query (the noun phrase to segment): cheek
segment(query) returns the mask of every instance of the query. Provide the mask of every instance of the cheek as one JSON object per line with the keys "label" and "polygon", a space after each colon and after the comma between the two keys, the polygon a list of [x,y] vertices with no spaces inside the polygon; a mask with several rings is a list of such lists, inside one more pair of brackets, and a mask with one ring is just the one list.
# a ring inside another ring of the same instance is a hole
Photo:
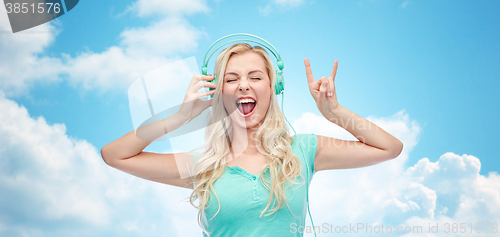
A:
{"label": "cheek", "polygon": [[228,89],[229,90],[227,85],[222,85],[223,87],[222,88],[222,92],[223,94],[227,94]]}
{"label": "cheek", "polygon": [[224,85],[221,92],[222,94],[222,99],[225,106],[227,107],[229,102],[233,99],[235,99],[230,96],[231,95],[235,94],[231,91],[231,87],[226,85]]}
{"label": "cheek", "polygon": [[266,116],[265,115],[269,109],[270,105],[270,104],[268,101],[267,103],[262,105],[260,109],[262,116]]}
{"label": "cheek", "polygon": [[267,111],[267,109],[268,109],[270,105],[271,95],[271,90],[270,92],[269,88],[265,88],[264,90],[263,97],[265,101],[265,102],[262,107],[263,110]]}
{"label": "cheek", "polygon": [[222,87],[222,91],[225,91],[229,93],[234,92],[236,91],[238,87],[237,83],[229,83],[223,82]]}

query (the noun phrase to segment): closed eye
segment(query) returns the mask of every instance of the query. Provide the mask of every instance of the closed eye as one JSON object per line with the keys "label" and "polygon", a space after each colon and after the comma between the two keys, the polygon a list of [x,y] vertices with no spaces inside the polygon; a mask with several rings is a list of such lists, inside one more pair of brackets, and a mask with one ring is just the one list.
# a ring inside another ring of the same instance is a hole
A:
{"label": "closed eye", "polygon": [[[237,80],[235,79],[229,79],[225,82],[231,82]],[[262,80],[259,78],[254,77],[256,78],[250,78],[256,80]]]}

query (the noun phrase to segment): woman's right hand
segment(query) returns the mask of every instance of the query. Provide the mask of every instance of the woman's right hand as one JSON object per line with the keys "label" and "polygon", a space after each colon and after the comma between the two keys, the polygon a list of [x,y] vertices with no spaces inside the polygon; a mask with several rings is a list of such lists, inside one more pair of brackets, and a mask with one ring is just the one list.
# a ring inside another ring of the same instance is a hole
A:
{"label": "woman's right hand", "polygon": [[203,101],[198,98],[205,96],[215,94],[215,90],[198,92],[201,88],[208,87],[215,88],[216,84],[209,82],[215,78],[211,75],[201,75],[197,74],[193,76],[193,77],[185,95],[183,103],[180,109],[177,114],[184,122],[184,124],[189,122],[195,118],[199,115],[206,109],[212,105],[212,100]]}

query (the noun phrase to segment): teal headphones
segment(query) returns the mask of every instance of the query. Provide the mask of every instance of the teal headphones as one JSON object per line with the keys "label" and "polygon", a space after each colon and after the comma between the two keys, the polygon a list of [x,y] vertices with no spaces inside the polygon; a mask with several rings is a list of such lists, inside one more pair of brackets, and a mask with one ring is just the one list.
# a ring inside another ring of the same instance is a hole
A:
{"label": "teal headphones", "polygon": [[[225,45],[237,42],[250,42],[258,44],[264,47],[276,57],[279,70],[276,70],[276,75],[275,94],[278,95],[282,94],[282,101],[281,109],[284,117],[286,121],[290,126],[293,130],[295,134],[297,134],[293,128],[284,115],[283,109],[284,93],[284,84],[283,73],[284,64],[278,52],[275,47],[271,45],[268,41],[264,40],[264,39],[254,35],[243,33],[238,33],[225,36],[219,39],[212,44],[209,48],[205,54],[203,61],[202,72],[203,75],[207,75],[207,65],[212,55]],[[207,56],[211,49],[219,42],[227,38],[235,37],[238,36],[245,36],[262,41],[263,43],[254,40],[248,39],[244,39],[232,40],[221,45],[213,52],[210,55],[207,60]],[[308,189],[309,171],[307,159],[304,153],[301,145],[299,145],[305,160],[306,168],[307,180],[305,180],[306,184],[306,195],[308,207],[308,211],[313,229],[314,225],[311,215],[309,206],[308,193]],[[210,81],[213,83],[217,83],[217,77],[215,76],[214,80]],[[316,231],[314,231],[315,237],[316,235]],[[212,87],[210,90],[214,90]],[[299,138],[299,144],[301,141]]]}
{"label": "teal headphones", "polygon": [[[241,41],[256,43],[265,48],[275,56],[277,60],[277,65],[280,70],[276,70],[276,75],[275,94],[277,95],[281,94],[284,90],[284,86],[283,73],[284,64],[278,52],[275,47],[271,45],[268,41],[264,40],[264,39],[254,35],[243,33],[236,33],[238,34],[233,34],[225,36],[219,39],[212,44],[207,51],[205,55],[203,60],[202,73],[203,75],[207,75],[207,66],[210,59],[213,55],[216,52],[225,45],[237,42],[243,42]],[[236,37],[239,36],[245,36],[262,41],[263,43],[254,40],[246,39],[232,40],[223,44],[214,50],[207,60],[207,56],[212,48],[219,42],[227,38]],[[215,75],[215,79],[211,82],[216,84],[217,78]],[[210,90],[214,90],[212,87]]]}

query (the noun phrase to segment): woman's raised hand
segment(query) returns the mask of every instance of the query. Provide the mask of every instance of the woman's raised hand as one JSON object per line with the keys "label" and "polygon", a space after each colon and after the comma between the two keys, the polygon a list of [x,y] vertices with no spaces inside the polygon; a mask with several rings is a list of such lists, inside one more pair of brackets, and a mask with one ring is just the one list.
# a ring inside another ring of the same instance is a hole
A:
{"label": "woman's raised hand", "polygon": [[306,57],[304,60],[307,78],[310,92],[316,102],[318,108],[324,117],[328,119],[334,116],[334,112],[339,106],[337,99],[334,83],[338,65],[338,61],[335,59],[333,67],[330,77],[322,77],[318,79],[318,82],[314,79],[309,60]]}
{"label": "woman's raised hand", "polygon": [[198,92],[201,88],[208,87],[215,88],[216,84],[209,82],[215,78],[211,75],[200,75],[196,74],[198,75],[194,75],[189,86],[185,95],[183,103],[180,109],[176,114],[186,123],[192,120],[199,115],[206,109],[212,105],[212,100],[203,101],[198,99],[204,96],[210,95],[215,93],[215,90],[209,91],[204,91]]}

